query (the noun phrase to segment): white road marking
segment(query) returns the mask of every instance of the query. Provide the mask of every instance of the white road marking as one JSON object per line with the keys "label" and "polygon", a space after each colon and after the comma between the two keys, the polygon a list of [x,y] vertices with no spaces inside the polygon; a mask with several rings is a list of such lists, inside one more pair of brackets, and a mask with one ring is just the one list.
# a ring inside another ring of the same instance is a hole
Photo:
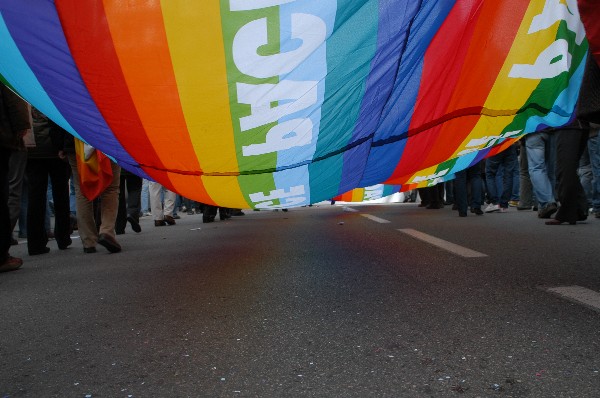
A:
{"label": "white road marking", "polygon": [[376,222],[381,223],[390,223],[390,221],[377,217],[372,215],[366,214],[361,214],[361,216],[362,216]]}
{"label": "white road marking", "polygon": [[358,212],[359,210],[349,207],[345,206],[344,208],[343,206],[343,211],[350,212]]}
{"label": "white road marking", "polygon": [[422,241],[426,242],[443,249],[463,257],[472,258],[483,257],[487,257],[487,255],[458,245],[435,237],[421,232],[413,229],[397,229],[401,232],[411,236]]}
{"label": "white road marking", "polygon": [[600,312],[600,293],[577,285],[569,286],[550,288],[546,290],[550,292],[574,302],[581,304],[594,310]]}

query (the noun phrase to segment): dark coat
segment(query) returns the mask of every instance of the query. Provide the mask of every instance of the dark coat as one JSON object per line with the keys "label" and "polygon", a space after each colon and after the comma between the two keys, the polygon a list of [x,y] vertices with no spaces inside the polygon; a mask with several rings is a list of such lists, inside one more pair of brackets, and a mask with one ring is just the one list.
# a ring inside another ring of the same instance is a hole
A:
{"label": "dark coat", "polygon": [[0,83],[0,146],[6,148],[16,150],[24,150],[24,146],[21,132],[31,128],[28,104],[8,88],[4,84]]}

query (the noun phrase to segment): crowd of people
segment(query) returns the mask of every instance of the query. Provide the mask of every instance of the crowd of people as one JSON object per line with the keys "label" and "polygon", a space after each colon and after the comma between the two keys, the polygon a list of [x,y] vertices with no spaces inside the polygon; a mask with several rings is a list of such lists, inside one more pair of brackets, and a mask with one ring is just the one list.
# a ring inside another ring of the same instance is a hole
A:
{"label": "crowd of people", "polygon": [[[18,269],[24,261],[9,254],[10,246],[19,242],[12,236],[18,222],[20,237],[27,238],[28,255],[42,255],[49,252],[48,241],[54,237],[59,250],[65,250],[72,244],[71,233],[77,228],[85,253],[94,253],[98,244],[114,254],[122,250],[116,236],[124,233],[128,223],[135,233],[141,233],[140,216],[151,215],[156,228],[176,224],[178,210],[201,215],[204,223],[214,222],[218,212],[221,221],[244,214],[240,209],[229,209],[198,203],[179,196],[157,182],[146,181],[110,161],[111,179],[92,199],[85,194],[80,182],[75,138],[0,83],[0,183],[2,195],[0,199],[0,272]],[[542,129],[527,135],[504,150],[456,174],[453,180],[418,190],[421,198],[420,206],[429,209],[438,209],[451,204],[460,217],[467,217],[468,211],[479,216],[488,213],[505,213],[511,206],[519,210],[533,210],[549,225],[574,224],[587,219],[590,213],[600,219],[600,123],[600,104],[590,103],[589,99],[599,99],[588,91],[600,92],[600,68],[589,58],[575,117],[562,127]],[[596,81],[589,82],[590,70],[594,70]],[[407,200],[416,200],[414,193],[406,195]],[[55,221],[53,230],[50,224],[51,211]]]}

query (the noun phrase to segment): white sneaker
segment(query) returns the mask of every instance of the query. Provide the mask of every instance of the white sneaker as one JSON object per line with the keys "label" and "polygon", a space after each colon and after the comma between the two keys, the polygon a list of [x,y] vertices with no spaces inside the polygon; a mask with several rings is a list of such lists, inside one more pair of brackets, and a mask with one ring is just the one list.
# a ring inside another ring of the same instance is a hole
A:
{"label": "white sneaker", "polygon": [[491,204],[485,209],[485,213],[489,213],[493,212],[500,211],[500,206],[497,204]]}

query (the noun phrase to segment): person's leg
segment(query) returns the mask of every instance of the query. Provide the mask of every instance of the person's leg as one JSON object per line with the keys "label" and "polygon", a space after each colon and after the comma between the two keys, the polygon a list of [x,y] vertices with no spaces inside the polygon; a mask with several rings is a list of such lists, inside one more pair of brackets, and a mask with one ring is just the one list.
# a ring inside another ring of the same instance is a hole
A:
{"label": "person's leg", "polygon": [[132,216],[136,221],[139,220],[139,216],[141,209],[142,178],[134,174],[128,173],[127,177],[127,212],[128,216]]}
{"label": "person's leg", "polygon": [[143,178],[142,185],[141,201],[142,213],[143,215],[147,215],[149,211],[150,207],[149,200],[149,181]]}
{"label": "person's leg", "polygon": [[101,225],[99,231],[100,235],[105,234],[115,239],[115,224],[118,211],[119,200],[120,172],[121,168],[115,163],[111,161],[111,166],[113,175],[113,179],[110,185],[104,190],[100,196],[101,198]]}
{"label": "person's leg", "polygon": [[31,255],[43,254],[48,252],[47,246],[48,240],[47,231],[45,225],[45,218],[47,206],[48,165],[45,159],[29,159],[26,170],[28,185],[28,215],[27,224],[28,236],[27,240],[28,252]]}
{"label": "person's leg", "polygon": [[[530,178],[535,195],[541,209],[550,203],[554,203],[555,201],[553,190],[549,174],[549,170],[547,170],[547,161],[546,156],[554,150],[547,148],[547,142],[548,134],[544,133],[534,133],[527,137],[526,144],[526,151]],[[549,145],[553,144],[548,142]]]}
{"label": "person's leg", "polygon": [[467,216],[467,173],[466,169],[456,173],[454,183],[454,200],[458,210],[459,216],[463,217]]}
{"label": "person's leg", "polygon": [[152,215],[155,221],[164,221],[164,216],[162,206],[161,196],[162,186],[160,183],[151,181],[149,183],[149,187],[150,203]]}
{"label": "person's leg", "polygon": [[59,249],[66,249],[71,243],[70,232],[70,217],[69,194],[69,188],[70,168],[68,164],[59,159],[54,159],[49,161],[50,167],[49,167],[52,189],[52,195],[54,199],[55,222],[54,235]]}
{"label": "person's leg", "polygon": [[511,195],[509,203],[512,206],[517,206],[520,199],[520,181],[519,162],[517,153],[515,148],[515,152],[513,170],[512,178],[513,182],[512,186]]}
{"label": "person's leg", "polygon": [[124,234],[127,222],[127,202],[126,197],[127,183],[125,175],[121,174],[120,177],[120,185],[119,190],[117,211],[117,215],[115,223],[115,233],[119,235],[120,234]]}
{"label": "person's leg", "polygon": [[94,250],[98,239],[98,234],[94,214],[93,201],[88,200],[83,194],[80,187],[76,156],[75,154],[69,154],[68,157],[69,163],[71,167],[72,176],[74,183],[76,198],[76,212],[78,227],[78,231],[85,251],[86,250]]}
{"label": "person's leg", "polygon": [[468,168],[466,172],[467,181],[469,181],[471,185],[471,207],[472,211],[478,215],[483,214],[481,210],[482,204],[482,185],[481,175],[479,171],[479,165],[475,165]]}
{"label": "person's leg", "polygon": [[172,217],[174,213],[175,204],[177,195],[172,191],[169,190],[165,188],[164,199],[164,215]]}
{"label": "person's leg", "polygon": [[499,201],[500,207],[504,208],[508,208],[508,203],[512,194],[513,184],[513,177],[516,158],[516,150],[514,146],[511,146],[505,150],[501,154],[501,162],[502,162],[504,171],[503,176],[503,187],[502,194]]}
{"label": "person's leg", "polygon": [[14,229],[21,212],[22,195],[27,163],[27,151],[10,151],[9,159],[8,178],[8,203],[10,219],[11,233]]}
{"label": "person's leg", "polygon": [[557,188],[560,205],[555,217],[556,220],[564,222],[574,223],[586,217],[587,202],[583,188],[577,175],[577,171],[580,157],[584,150],[588,132],[574,129],[564,129],[559,131],[556,142],[557,160],[556,166]]}
{"label": "person's leg", "polygon": [[0,146],[0,266],[4,265],[9,259],[9,249],[11,245],[12,234],[10,214],[8,204],[9,160],[11,155],[11,151]]}
{"label": "person's leg", "polygon": [[499,202],[499,196],[498,192],[496,188],[496,177],[500,163],[498,155],[494,155],[486,160],[486,176],[488,195],[492,205],[497,205]]}
{"label": "person's leg", "polygon": [[600,137],[597,133],[589,138],[588,145],[588,149],[590,157],[590,161],[594,178],[593,179],[593,193],[592,197],[593,211],[596,217],[600,218]]}
{"label": "person's leg", "polygon": [[534,206],[533,197],[532,186],[529,174],[527,156],[527,151],[525,143],[526,137],[523,137],[521,143],[519,161],[519,203],[517,208],[520,210],[525,209],[529,209]]}
{"label": "person's leg", "polygon": [[584,150],[580,159],[578,170],[578,175],[588,201],[588,208],[593,207],[593,176],[589,153],[586,142],[586,146]]}

